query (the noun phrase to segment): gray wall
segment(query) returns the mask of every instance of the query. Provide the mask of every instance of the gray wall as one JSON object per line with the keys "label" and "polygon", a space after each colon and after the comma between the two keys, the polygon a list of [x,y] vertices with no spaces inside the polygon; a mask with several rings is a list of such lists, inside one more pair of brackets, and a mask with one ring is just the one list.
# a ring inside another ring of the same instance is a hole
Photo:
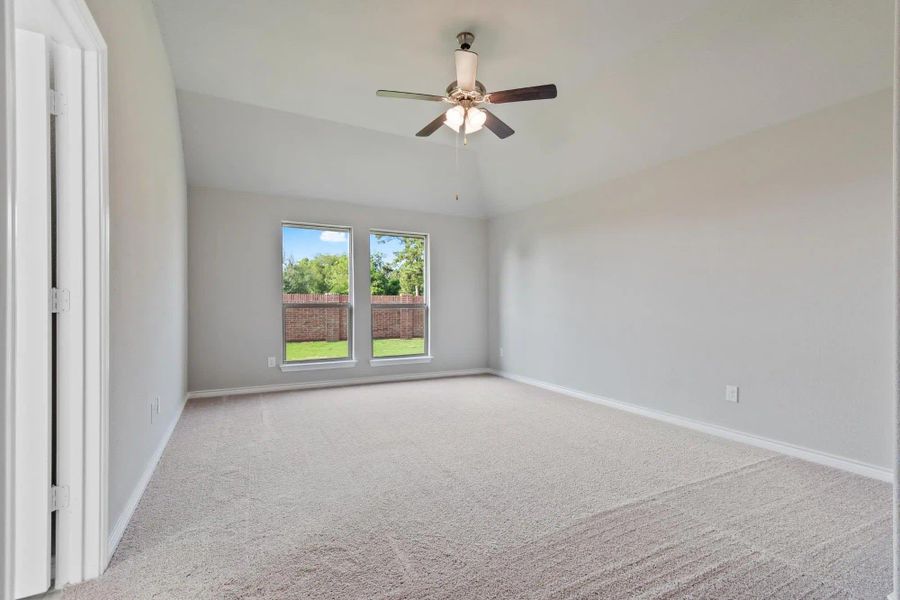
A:
{"label": "gray wall", "polygon": [[[487,366],[487,337],[486,220],[371,207],[340,202],[268,196],[198,187],[189,188],[189,287],[190,309],[189,388],[194,391],[382,375],[460,370]],[[358,366],[344,369],[282,373],[278,368],[267,368],[267,356],[281,357],[281,220],[351,226],[354,232],[355,333]],[[431,321],[432,363],[370,368],[368,280],[368,230],[372,228],[429,233],[431,254]]]}
{"label": "gray wall", "polygon": [[[490,220],[490,365],[509,372],[884,467],[893,465],[893,318],[891,93],[885,90],[603,185],[576,195]],[[740,385],[740,404],[725,402],[725,384]]]}
{"label": "gray wall", "polygon": [[0,78],[0,216],[0,281],[0,338],[4,352],[0,358],[0,599],[12,598],[12,572],[13,568],[12,511],[14,423],[12,384],[12,321],[9,317],[13,308],[9,282],[12,276],[13,218],[13,209],[10,172],[8,168],[11,153],[8,124],[12,117],[12,108],[9,103],[8,82],[12,72],[12,0],[0,0],[0,64],[2,71]]}
{"label": "gray wall", "polygon": [[894,104],[893,108],[894,128],[893,146],[894,150],[893,178],[894,236],[895,242],[894,251],[894,267],[895,319],[892,328],[895,335],[894,374],[895,409],[893,422],[894,426],[895,440],[893,452],[894,470],[893,507],[893,598],[897,598],[900,593],[900,489],[897,484],[900,480],[900,361],[900,332],[898,328],[900,321],[900,270],[900,149],[898,145],[900,141],[900,89],[900,0],[895,1],[894,41]]}
{"label": "gray wall", "polygon": [[[176,99],[173,80],[151,3],[145,0],[90,0],[86,1],[109,47],[110,283],[109,526],[117,522],[183,402],[186,390],[187,308],[186,285],[186,187]],[[160,417],[151,426],[149,406],[153,396],[160,396]]]}

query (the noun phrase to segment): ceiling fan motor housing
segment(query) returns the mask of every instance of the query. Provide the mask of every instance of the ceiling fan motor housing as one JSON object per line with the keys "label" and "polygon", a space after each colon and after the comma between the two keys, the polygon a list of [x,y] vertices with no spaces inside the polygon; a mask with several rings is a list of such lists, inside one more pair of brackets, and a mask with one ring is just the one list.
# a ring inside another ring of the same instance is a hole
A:
{"label": "ceiling fan motor housing", "polygon": [[476,80],[475,85],[473,90],[469,92],[462,90],[459,85],[458,81],[454,80],[447,85],[446,92],[448,98],[457,103],[466,100],[476,103],[482,102],[486,93],[486,89],[483,83]]}

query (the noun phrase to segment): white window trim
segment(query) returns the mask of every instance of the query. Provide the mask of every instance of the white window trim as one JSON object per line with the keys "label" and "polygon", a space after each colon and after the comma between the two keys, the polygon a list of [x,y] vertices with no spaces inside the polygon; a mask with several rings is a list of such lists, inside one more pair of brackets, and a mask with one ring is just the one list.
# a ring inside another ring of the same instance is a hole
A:
{"label": "white window trim", "polygon": [[368,246],[368,257],[367,272],[370,272],[372,250],[371,235],[419,236],[424,238],[425,252],[425,304],[426,310],[425,331],[425,346],[423,354],[379,357],[373,357],[374,345],[374,338],[372,334],[371,281],[369,281],[369,317],[370,321],[369,332],[369,346],[370,358],[369,363],[372,367],[422,363],[429,363],[433,360],[432,349],[432,334],[431,321],[432,309],[431,286],[431,234],[422,232],[403,231],[387,228],[370,228],[367,240]]}
{"label": "white window trim", "polygon": [[279,369],[283,372],[321,370],[356,367],[358,360],[352,359],[321,361],[311,361],[282,363]]}
{"label": "white window trim", "polygon": [[379,358],[372,358],[369,362],[370,366],[375,367],[427,363],[431,363],[434,357],[430,355],[414,355],[412,356],[403,356]]}
{"label": "white window trim", "polygon": [[284,372],[343,368],[356,366],[356,336],[355,293],[354,242],[353,227],[346,225],[335,225],[286,220],[281,220],[281,230],[282,250],[283,252],[284,235],[283,230],[285,226],[312,229],[337,230],[345,230],[348,234],[348,254],[349,300],[348,304],[349,310],[348,334],[349,356],[341,358],[323,360],[319,359],[312,359],[305,361],[286,361],[286,348],[284,316],[284,310],[281,311],[281,357],[280,370]]}

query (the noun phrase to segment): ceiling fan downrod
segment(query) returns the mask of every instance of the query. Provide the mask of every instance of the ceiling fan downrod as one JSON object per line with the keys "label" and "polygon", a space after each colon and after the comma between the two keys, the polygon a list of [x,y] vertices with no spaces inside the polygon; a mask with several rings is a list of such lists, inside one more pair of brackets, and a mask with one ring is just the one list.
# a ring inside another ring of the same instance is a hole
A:
{"label": "ceiling fan downrod", "polygon": [[460,43],[460,49],[465,50],[469,50],[475,38],[474,34],[467,32],[461,32],[456,35],[459,45]]}

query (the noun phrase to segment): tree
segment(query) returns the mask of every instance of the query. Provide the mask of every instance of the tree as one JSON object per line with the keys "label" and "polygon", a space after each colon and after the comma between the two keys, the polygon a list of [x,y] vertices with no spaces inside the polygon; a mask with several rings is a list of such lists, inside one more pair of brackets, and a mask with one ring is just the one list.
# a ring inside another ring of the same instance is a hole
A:
{"label": "tree", "polygon": [[399,239],[403,247],[396,252],[391,263],[386,262],[383,253],[373,252],[371,256],[370,272],[371,294],[397,295],[401,294],[420,295],[424,293],[424,238],[375,234],[379,243],[386,243],[387,239]]}
{"label": "tree", "polygon": [[324,286],[326,291],[321,293],[344,294],[349,294],[349,263],[347,255],[320,255],[315,258],[322,257],[326,259],[321,264]]}
{"label": "tree", "polygon": [[287,257],[283,263],[283,291],[286,293],[308,293],[313,285],[312,274],[306,265],[294,260],[293,257]]}
{"label": "tree", "polygon": [[400,283],[395,274],[391,265],[386,261],[383,253],[377,252],[373,252],[371,256],[370,269],[370,283],[371,294],[376,295],[399,295]]}
{"label": "tree", "polygon": [[[384,254],[380,252],[372,252],[370,266],[371,293],[377,295],[422,295],[424,291],[424,239],[418,237],[392,236],[378,236],[379,242],[384,237],[389,237],[400,240],[402,247],[394,255],[392,261],[387,261]],[[347,254],[319,254],[314,257],[297,260],[289,256],[283,258],[283,292],[301,294],[349,294],[349,260]]]}
{"label": "tree", "polygon": [[400,294],[419,295],[424,293],[424,239],[416,237],[402,237],[403,248],[396,253],[394,262],[400,284]]}
{"label": "tree", "polygon": [[312,258],[304,258],[298,261],[290,257],[286,258],[283,263],[283,289],[285,293],[332,294],[347,294],[349,290],[349,263],[347,254],[320,254]]}

